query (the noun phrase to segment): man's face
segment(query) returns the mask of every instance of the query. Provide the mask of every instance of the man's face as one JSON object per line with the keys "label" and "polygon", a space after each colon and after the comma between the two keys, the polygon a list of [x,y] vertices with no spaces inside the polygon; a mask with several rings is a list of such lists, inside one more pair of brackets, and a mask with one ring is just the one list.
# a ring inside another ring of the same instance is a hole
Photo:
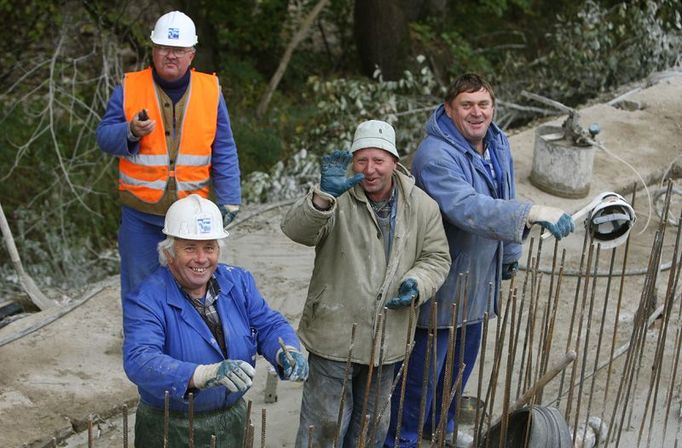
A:
{"label": "man's face", "polygon": [[353,153],[352,166],[352,170],[356,173],[363,173],[365,177],[360,183],[369,198],[374,201],[387,200],[390,196],[392,185],[392,174],[396,167],[397,163],[393,155],[382,149],[374,148],[364,148]]}
{"label": "man's face", "polygon": [[464,137],[478,149],[482,154],[483,150],[483,140],[492,121],[494,110],[492,99],[490,94],[486,89],[482,89],[476,92],[463,92],[459,94],[449,103],[444,104],[446,113]]}
{"label": "man's face", "polygon": [[154,45],[152,55],[154,66],[157,72],[161,78],[167,81],[174,81],[182,77],[186,72],[191,64],[195,54],[194,48],[172,47]]}
{"label": "man's face", "polygon": [[219,255],[219,246],[217,240],[195,240],[175,239],[174,246],[175,255],[167,254],[168,266],[174,277],[183,288],[194,297],[202,297],[205,293],[207,284],[217,267]]}

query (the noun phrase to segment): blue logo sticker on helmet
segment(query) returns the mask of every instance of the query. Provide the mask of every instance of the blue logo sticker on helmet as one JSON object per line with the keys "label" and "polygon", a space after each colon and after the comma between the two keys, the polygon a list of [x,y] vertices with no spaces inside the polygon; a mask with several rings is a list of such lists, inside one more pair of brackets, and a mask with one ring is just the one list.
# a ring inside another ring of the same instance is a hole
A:
{"label": "blue logo sticker on helmet", "polygon": [[210,217],[204,217],[202,218],[197,218],[196,223],[197,221],[197,233],[200,234],[204,234],[211,233],[212,225],[211,227],[211,222],[212,222]]}
{"label": "blue logo sticker on helmet", "polygon": [[168,31],[168,39],[179,39],[179,28],[169,28]]}

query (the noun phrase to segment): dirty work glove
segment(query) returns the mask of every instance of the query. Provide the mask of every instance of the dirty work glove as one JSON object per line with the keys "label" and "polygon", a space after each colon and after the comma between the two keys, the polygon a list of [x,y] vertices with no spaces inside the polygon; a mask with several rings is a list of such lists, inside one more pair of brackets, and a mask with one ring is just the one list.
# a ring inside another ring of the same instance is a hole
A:
{"label": "dirty work glove", "polygon": [[240,205],[228,205],[226,204],[219,207],[220,209],[223,220],[223,227],[226,228],[236,217],[240,209]]}
{"label": "dirty work glove", "polygon": [[290,349],[288,350],[291,360],[287,356],[284,350],[280,349],[277,354],[277,358],[278,364],[283,368],[283,378],[292,381],[301,382],[307,380],[309,368],[307,361],[304,357],[303,354],[296,350]]}
{"label": "dirty work glove", "polygon": [[575,224],[573,218],[560,209],[553,207],[538,205],[533,205],[530,209],[528,216],[528,224],[538,224],[548,231],[558,240],[566,236],[575,230]]}
{"label": "dirty work glove", "polygon": [[417,281],[411,278],[408,278],[402,282],[399,288],[398,296],[391,299],[385,304],[386,307],[394,310],[410,306],[411,302],[419,297],[419,292],[417,288]]}
{"label": "dirty work glove", "polygon": [[320,190],[337,198],[346,191],[361,181],[365,176],[360,173],[348,178],[346,176],[347,168],[353,156],[347,151],[334,150],[331,154],[323,155],[321,163],[321,171]]}
{"label": "dirty work glove", "polygon": [[207,365],[199,365],[195,370],[193,377],[193,381],[196,388],[203,389],[222,385],[232,392],[244,392],[251,387],[255,371],[253,367],[245,361],[228,359],[218,363]]}
{"label": "dirty work glove", "polygon": [[518,268],[518,262],[517,261],[510,263],[506,263],[502,265],[502,280],[507,280],[511,279],[513,275],[517,272]]}

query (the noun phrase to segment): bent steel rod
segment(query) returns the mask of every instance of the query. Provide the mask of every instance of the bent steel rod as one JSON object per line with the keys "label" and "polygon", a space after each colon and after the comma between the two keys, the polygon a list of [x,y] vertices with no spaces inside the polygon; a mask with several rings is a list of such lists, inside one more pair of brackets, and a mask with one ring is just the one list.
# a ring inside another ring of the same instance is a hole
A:
{"label": "bent steel rod", "polygon": [[334,442],[332,447],[336,448],[338,445],[342,423],[345,398],[345,392],[352,364],[352,355],[356,333],[357,323],[352,323],[351,337],[346,364],[344,372],[344,377],[341,390],[341,396],[339,402],[339,409],[337,419]]}
{"label": "bent steel rod", "polygon": [[[438,443],[440,447],[441,438],[443,442],[445,440],[439,436],[445,432],[447,423],[445,419],[442,419],[439,423],[438,428],[430,446],[432,448],[434,448]],[[453,386],[450,390],[450,393],[446,400],[446,408],[448,408],[453,399],[455,394],[456,394],[462,380],[463,374],[463,368],[459,373]]]}

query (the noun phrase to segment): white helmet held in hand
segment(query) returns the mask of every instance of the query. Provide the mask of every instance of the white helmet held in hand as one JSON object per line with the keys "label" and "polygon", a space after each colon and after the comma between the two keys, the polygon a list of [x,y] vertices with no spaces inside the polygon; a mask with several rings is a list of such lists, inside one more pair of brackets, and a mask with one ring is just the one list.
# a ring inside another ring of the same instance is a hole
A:
{"label": "white helmet held in hand", "polygon": [[397,158],[399,158],[398,152],[395,145],[395,132],[393,127],[386,122],[377,120],[371,120],[361,123],[356,129],[350,151],[352,154],[358,150],[368,148],[377,148],[385,150]]}
{"label": "white helmet held in hand", "polygon": [[195,46],[198,41],[194,22],[185,14],[179,11],[172,11],[160,17],[157,21],[150,37],[153,43],[158,45],[187,48]]}
{"label": "white helmet held in hand", "polygon": [[165,235],[183,239],[194,240],[215,240],[225,238],[229,235],[224,229],[222,216],[219,209],[215,203],[196,194],[193,194],[185,198],[179,200],[172,204],[168,210],[165,217],[165,225],[162,231]]}
{"label": "white helmet held in hand", "polygon": [[596,204],[589,212],[585,220],[585,225],[588,232],[592,235],[594,244],[600,244],[603,249],[608,249],[616,247],[622,244],[627,238],[636,220],[636,216],[633,208],[621,195],[611,192],[606,192],[597,196],[593,202]]}

